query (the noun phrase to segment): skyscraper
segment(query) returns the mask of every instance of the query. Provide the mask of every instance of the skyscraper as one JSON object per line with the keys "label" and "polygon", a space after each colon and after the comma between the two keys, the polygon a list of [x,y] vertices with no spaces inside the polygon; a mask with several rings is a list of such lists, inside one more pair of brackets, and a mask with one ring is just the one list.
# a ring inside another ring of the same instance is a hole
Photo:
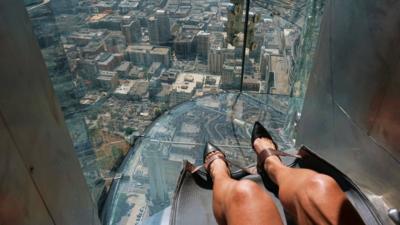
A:
{"label": "skyscraper", "polygon": [[216,48],[218,49],[210,49],[210,50],[208,54],[208,69],[210,73],[215,74],[221,74],[222,72],[223,65],[225,56],[223,50],[220,48]]}
{"label": "skyscraper", "polygon": [[126,41],[129,45],[130,44],[136,43],[140,41],[142,37],[141,30],[141,28],[139,20],[135,19],[131,20],[128,20],[123,22],[123,24],[121,24],[121,30],[126,39]]}
{"label": "skyscraper", "polygon": [[270,53],[267,52],[264,47],[261,49],[260,60],[260,72],[261,80],[266,80],[268,71],[269,71]]}
{"label": "skyscraper", "polygon": [[149,38],[151,43],[154,44],[158,44],[159,40],[158,22],[155,16],[150,16],[152,17],[149,17],[147,22]]}
{"label": "skyscraper", "polygon": [[228,42],[235,46],[239,44],[239,40],[238,35],[243,29],[243,24],[242,20],[243,16],[243,5],[244,1],[236,0],[232,0],[230,4],[228,4],[227,9],[228,14],[227,31],[227,38]]}
{"label": "skyscraper", "polygon": [[183,32],[185,33],[181,33],[174,39],[173,46],[177,58],[180,59],[184,59],[186,60],[194,58],[196,55],[196,45],[195,36],[193,33],[187,32]]}
{"label": "skyscraper", "polygon": [[155,16],[151,16],[148,20],[148,30],[150,41],[152,44],[157,45],[168,45],[171,41],[171,37],[170,24],[169,19],[167,13],[163,10],[157,10]]}
{"label": "skyscraper", "polygon": [[210,33],[204,32],[205,31],[201,31],[197,34],[196,38],[197,46],[197,53],[198,57],[202,60],[207,60],[208,56],[209,46]]}

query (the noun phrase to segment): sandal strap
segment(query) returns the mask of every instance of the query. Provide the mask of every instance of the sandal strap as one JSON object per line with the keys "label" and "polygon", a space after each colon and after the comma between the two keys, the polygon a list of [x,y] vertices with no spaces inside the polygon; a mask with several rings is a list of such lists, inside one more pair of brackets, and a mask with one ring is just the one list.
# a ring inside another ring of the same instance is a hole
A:
{"label": "sandal strap", "polygon": [[222,152],[217,151],[210,153],[213,154],[212,156],[208,157],[206,157],[206,160],[204,164],[204,168],[209,172],[209,168],[212,162],[216,160],[217,159],[221,159],[225,162],[228,167],[229,167],[228,161],[226,160],[225,156]]}
{"label": "sandal strap", "polygon": [[[209,171],[209,167],[214,160],[218,159],[222,159],[227,164],[228,168],[230,163],[231,164],[237,167],[250,174],[256,174],[255,171],[254,167],[247,168],[241,166],[226,159],[225,154],[221,152],[215,153],[218,151],[215,151],[208,154],[215,154],[213,155],[214,156],[206,157],[206,162],[202,165],[196,166],[189,162],[186,163],[186,165],[185,170],[193,174],[199,170],[204,167],[205,168],[208,173]],[[301,158],[301,156],[297,154],[292,154],[285,152],[276,150],[272,148],[266,148],[268,149],[263,149],[257,156],[257,164],[256,168],[258,173],[262,172],[264,170],[263,166],[266,159],[270,156],[274,155],[279,157],[280,156],[288,157]]]}
{"label": "sandal strap", "polygon": [[196,172],[202,168],[203,166],[204,165],[197,166],[197,167],[188,161],[186,161],[185,168],[185,170],[191,173],[192,174]]}
{"label": "sandal strap", "polygon": [[263,170],[264,170],[263,166],[265,161],[268,157],[273,155],[278,156],[278,157],[280,160],[279,156],[292,157],[297,158],[301,158],[301,156],[296,154],[292,154],[274,149],[272,148],[266,148],[268,149],[263,149],[257,156],[257,169],[259,173]]}
{"label": "sandal strap", "polygon": [[220,159],[224,160],[229,169],[229,162],[225,157],[225,155],[221,152],[215,153],[218,151],[215,151],[208,154],[213,154],[212,156],[206,157],[206,160],[204,164],[203,165],[195,166],[192,163],[188,162],[187,161],[185,169],[189,172],[193,174],[199,170],[204,167],[208,173],[209,171],[209,167],[213,161],[217,160],[215,159]]}
{"label": "sandal strap", "polygon": [[269,148],[268,149],[264,149],[258,154],[257,155],[257,170],[259,173],[262,172],[264,163],[265,161],[268,157],[273,155],[272,152],[275,149]]}

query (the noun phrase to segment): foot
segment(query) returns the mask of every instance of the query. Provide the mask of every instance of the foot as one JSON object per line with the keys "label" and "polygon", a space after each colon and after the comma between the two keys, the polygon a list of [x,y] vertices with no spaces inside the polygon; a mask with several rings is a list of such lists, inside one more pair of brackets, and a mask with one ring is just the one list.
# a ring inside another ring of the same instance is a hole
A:
{"label": "foot", "polygon": [[204,167],[206,170],[210,175],[212,179],[220,174],[230,176],[230,173],[227,161],[225,157],[225,155],[219,148],[215,146],[208,142],[204,151]]}
{"label": "foot", "polygon": [[273,192],[273,193],[277,194],[279,191],[276,174],[280,171],[283,171],[285,166],[282,163],[280,158],[276,154],[276,149],[275,145],[272,140],[264,137],[255,139],[253,144],[253,148],[257,155],[257,171],[267,182],[267,188]]}
{"label": "foot", "polygon": [[275,146],[275,145],[271,139],[265,138],[256,138],[253,144],[254,150],[258,156],[260,154],[262,150],[266,149],[271,148],[275,150],[277,150]]}
{"label": "foot", "polygon": [[[230,171],[226,162],[226,161],[221,158],[218,158],[209,163],[207,168],[206,169],[210,175],[213,181],[216,177],[221,176],[225,176],[230,177]],[[214,156],[215,155],[220,155],[217,157],[225,157],[222,152],[221,152],[215,151],[217,152],[213,152],[209,153],[206,157],[206,160]]]}
{"label": "foot", "polygon": [[257,121],[254,125],[251,138],[252,144],[252,146],[257,155],[257,169],[260,174],[264,169],[267,173],[266,161],[271,158],[280,161],[280,158],[276,155],[280,155],[279,154],[276,143],[272,140],[272,137],[262,124]]}
{"label": "foot", "polygon": [[275,155],[280,153],[278,151],[276,148],[276,145],[271,139],[267,138],[258,138],[254,141],[253,145],[255,147],[253,148],[257,155],[263,154],[261,153],[266,150],[268,152],[267,156],[266,160],[267,159],[271,157],[281,160],[280,159],[279,155]]}
{"label": "foot", "polygon": [[261,138],[265,138],[269,140],[274,144],[274,147],[277,151],[277,145],[273,142],[272,137],[265,127],[260,123],[261,122],[256,121],[253,127],[251,138],[251,142],[254,149],[254,143],[256,139]]}

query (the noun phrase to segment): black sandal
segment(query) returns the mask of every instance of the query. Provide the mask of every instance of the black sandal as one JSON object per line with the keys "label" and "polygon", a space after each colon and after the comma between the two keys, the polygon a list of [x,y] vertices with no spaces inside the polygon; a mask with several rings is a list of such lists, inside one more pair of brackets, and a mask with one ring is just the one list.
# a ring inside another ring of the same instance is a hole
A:
{"label": "black sandal", "polygon": [[266,138],[272,141],[273,144],[275,148],[268,148],[264,149],[258,154],[257,155],[257,169],[258,171],[263,170],[263,165],[265,161],[268,157],[273,155],[278,156],[279,159],[281,158],[279,156],[284,156],[297,158],[301,158],[301,156],[284,152],[278,150],[278,146],[270,134],[265,128],[265,127],[261,125],[262,124],[257,121],[256,121],[253,128],[251,139],[252,148],[255,150],[254,143],[257,138]]}
{"label": "black sandal", "polygon": [[255,151],[254,143],[257,138],[266,138],[272,141],[272,142],[276,149],[272,148],[268,148],[264,149],[259,153],[257,155],[257,166],[256,166],[258,174],[263,178],[264,184],[267,188],[271,189],[274,193],[278,193],[278,186],[274,183],[272,181],[269,177],[264,169],[264,164],[266,159],[271,156],[273,155],[278,156],[279,160],[281,156],[285,156],[290,157],[301,158],[301,156],[287,153],[278,150],[278,146],[277,145],[272,138],[272,137],[268,131],[266,130],[264,126],[263,126],[257,121],[254,125],[251,138],[251,142],[253,150]]}
{"label": "black sandal", "polygon": [[228,168],[228,169],[230,173],[229,166],[229,162],[226,158],[225,154],[217,147],[210,143],[207,143],[203,153],[203,164],[199,166],[195,167],[193,164],[189,163],[186,164],[186,170],[193,174],[200,170],[203,166],[207,173],[208,178],[212,178],[210,176],[210,171],[209,171],[211,163],[217,159],[222,159],[226,164]]}
{"label": "black sandal", "polygon": [[[244,167],[227,159],[225,155],[221,149],[210,143],[207,143],[203,153],[203,165],[196,166],[186,160],[185,165],[185,170],[194,175],[206,176],[210,184],[212,181],[210,174],[209,168],[212,162],[217,159],[223,159],[226,164],[230,173],[231,177],[238,178],[244,177],[244,176],[253,174],[253,175],[257,174],[257,169],[255,166],[251,167]],[[232,173],[230,170],[230,164],[240,169]],[[204,168],[205,172],[200,169]]]}

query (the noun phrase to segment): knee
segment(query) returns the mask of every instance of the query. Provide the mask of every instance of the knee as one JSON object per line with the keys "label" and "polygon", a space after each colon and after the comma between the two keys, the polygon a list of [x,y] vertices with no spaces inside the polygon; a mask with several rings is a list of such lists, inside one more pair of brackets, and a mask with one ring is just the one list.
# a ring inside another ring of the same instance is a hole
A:
{"label": "knee", "polygon": [[308,199],[316,201],[320,201],[322,196],[333,194],[336,192],[341,192],[341,189],[333,178],[329,176],[321,174],[316,174],[307,179],[307,181],[305,187],[305,192]]}
{"label": "knee", "polygon": [[235,202],[242,202],[250,200],[253,198],[257,198],[258,193],[259,195],[259,191],[260,187],[254,182],[249,180],[239,180],[241,181],[237,182],[233,189],[232,193],[232,197]]}
{"label": "knee", "polygon": [[320,191],[323,190],[327,190],[332,189],[338,187],[337,183],[336,182],[332,177],[322,174],[315,174],[308,179],[308,183],[307,187],[311,189],[312,190]]}

